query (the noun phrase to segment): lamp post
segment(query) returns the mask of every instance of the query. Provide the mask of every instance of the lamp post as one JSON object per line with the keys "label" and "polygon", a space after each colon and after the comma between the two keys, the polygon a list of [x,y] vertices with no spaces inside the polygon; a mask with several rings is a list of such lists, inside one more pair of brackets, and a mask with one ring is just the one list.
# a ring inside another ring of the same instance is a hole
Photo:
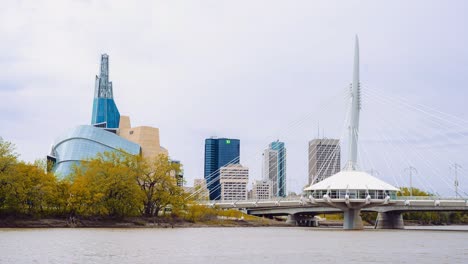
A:
{"label": "lamp post", "polygon": [[450,168],[453,168],[454,170],[455,177],[454,181],[455,193],[455,197],[458,198],[458,187],[459,185],[457,171],[458,173],[458,168],[462,168],[461,167],[459,164],[455,163],[453,164],[452,164]]}
{"label": "lamp post", "polygon": [[405,168],[405,172],[407,171],[409,172],[410,188],[410,196],[412,199],[413,195],[412,178],[413,172],[415,173],[419,173],[418,172],[415,167],[410,166],[407,168]]}

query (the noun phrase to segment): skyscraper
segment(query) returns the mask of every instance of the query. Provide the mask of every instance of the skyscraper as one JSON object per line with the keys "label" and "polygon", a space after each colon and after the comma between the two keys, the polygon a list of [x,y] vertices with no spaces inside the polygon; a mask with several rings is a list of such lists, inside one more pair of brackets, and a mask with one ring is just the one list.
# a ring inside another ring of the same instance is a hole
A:
{"label": "skyscraper", "polygon": [[263,156],[264,160],[264,167],[263,176],[264,180],[270,180],[272,187],[272,197],[286,197],[286,150],[284,142],[276,141],[271,143],[270,143],[268,148],[264,152]]}
{"label": "skyscraper", "polygon": [[240,140],[236,139],[220,138],[210,138],[205,140],[205,162],[204,175],[210,195],[210,200],[219,200],[221,197],[221,189],[219,176],[220,174],[220,168],[229,164],[239,164],[240,152]]}
{"label": "skyscraper", "polygon": [[112,82],[109,81],[109,57],[106,53],[101,55],[100,76],[96,76],[95,85],[95,91],[93,105],[92,119],[91,124],[95,126],[106,128],[115,129],[119,128],[120,114],[114,101],[113,97],[113,93]]}
{"label": "skyscraper", "polygon": [[319,182],[328,177],[340,171],[341,167],[340,158],[341,160],[340,149],[340,144],[338,139],[324,139],[314,139],[309,142],[309,185],[313,183]]}

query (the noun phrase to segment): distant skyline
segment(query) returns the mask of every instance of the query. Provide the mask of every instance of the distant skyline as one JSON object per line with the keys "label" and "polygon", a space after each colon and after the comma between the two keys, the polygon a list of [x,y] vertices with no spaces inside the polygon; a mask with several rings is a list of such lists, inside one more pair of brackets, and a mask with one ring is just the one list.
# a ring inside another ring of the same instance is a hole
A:
{"label": "distant skyline", "polygon": [[394,185],[409,185],[403,168],[414,165],[419,172],[413,181],[415,187],[454,196],[449,167],[452,163],[460,164],[459,189],[468,194],[468,109],[466,105],[468,77],[468,3],[464,1],[218,1],[140,1],[136,4],[125,1],[7,1],[2,2],[0,13],[0,97],[3,101],[0,105],[0,137],[15,144],[22,159],[29,161],[45,157],[56,138],[71,127],[90,122],[94,91],[94,81],[102,53],[110,54],[109,78],[113,81],[114,98],[121,114],[132,116],[134,125],[148,125],[160,128],[161,145],[168,149],[170,156],[182,162],[188,185],[193,185],[193,179],[204,177],[204,140],[211,136],[241,139],[241,163],[249,168],[250,182],[261,179],[262,153],[269,143],[278,139],[287,146],[287,190],[298,192],[308,182],[308,141],[316,137],[318,122],[326,137],[342,139],[342,153],[346,153],[346,132],[343,128],[347,110],[346,97],[352,77],[354,35],[358,34],[360,39],[361,85],[363,96],[359,157],[358,163],[362,169],[378,171],[378,177]]}

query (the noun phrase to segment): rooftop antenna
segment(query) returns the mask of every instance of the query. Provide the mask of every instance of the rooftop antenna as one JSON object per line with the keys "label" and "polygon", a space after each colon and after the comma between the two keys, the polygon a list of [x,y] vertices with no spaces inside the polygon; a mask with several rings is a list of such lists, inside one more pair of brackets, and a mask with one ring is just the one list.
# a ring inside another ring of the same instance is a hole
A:
{"label": "rooftop antenna", "polygon": [[320,137],[320,123],[318,120],[317,134],[317,139],[321,138]]}

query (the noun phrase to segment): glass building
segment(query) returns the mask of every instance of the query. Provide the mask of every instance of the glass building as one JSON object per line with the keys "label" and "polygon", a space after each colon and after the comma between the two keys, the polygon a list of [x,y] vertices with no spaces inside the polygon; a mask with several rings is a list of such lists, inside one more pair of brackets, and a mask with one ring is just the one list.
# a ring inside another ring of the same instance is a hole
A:
{"label": "glass building", "polygon": [[210,200],[219,200],[221,197],[221,189],[219,175],[220,177],[220,168],[226,165],[231,164],[239,164],[240,156],[240,140],[236,139],[220,138],[210,138],[205,140],[205,156],[204,177],[207,183],[207,187],[209,191],[210,195]]}
{"label": "glass building", "polygon": [[71,173],[73,165],[78,165],[82,162],[90,158],[94,158],[97,154],[107,151],[121,151],[128,154],[137,155],[141,154],[141,146],[126,139],[116,134],[120,120],[120,115],[113,98],[112,82],[109,81],[109,57],[106,53],[101,56],[100,72],[99,76],[96,76],[96,82],[91,125],[84,125],[78,126],[70,130],[57,139],[53,145],[47,159],[54,164],[53,170],[58,177],[64,177]]}
{"label": "glass building", "polygon": [[95,92],[93,104],[92,120],[91,123],[96,126],[112,129],[117,129],[119,126],[120,114],[113,98],[113,91],[112,82],[109,81],[109,57],[106,53],[101,56],[100,75],[96,76],[95,85]]}
{"label": "glass building", "polygon": [[68,175],[71,171],[73,165],[79,165],[81,161],[94,157],[99,153],[118,150],[130,154],[136,155],[140,154],[140,146],[104,129],[88,125],[81,125],[70,130],[57,139],[53,146],[48,159],[55,163],[53,170],[57,176],[62,178]]}
{"label": "glass building", "polygon": [[270,181],[272,185],[272,197],[286,197],[287,192],[286,191],[286,150],[284,142],[276,141],[271,143],[270,143],[268,148],[264,152],[263,156],[264,160],[264,167],[263,176],[264,180]]}

